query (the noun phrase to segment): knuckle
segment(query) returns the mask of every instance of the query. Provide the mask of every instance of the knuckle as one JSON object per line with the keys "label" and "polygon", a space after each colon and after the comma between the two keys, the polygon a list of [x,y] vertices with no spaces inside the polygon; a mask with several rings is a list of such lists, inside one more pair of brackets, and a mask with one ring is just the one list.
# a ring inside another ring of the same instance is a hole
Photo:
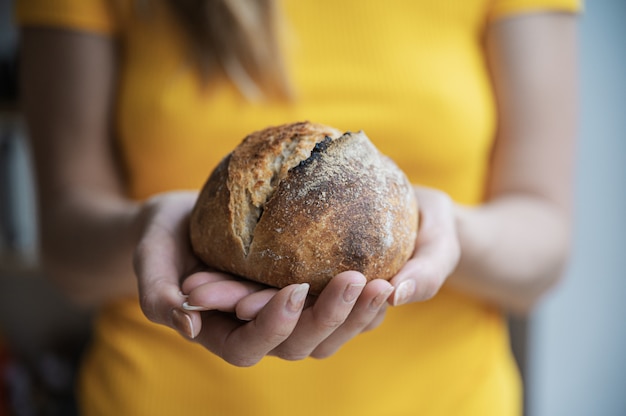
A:
{"label": "knuckle", "polygon": [[167,301],[167,297],[163,297],[163,290],[166,284],[162,281],[157,281],[151,285],[150,290],[140,289],[139,303],[141,309],[146,317],[153,322],[163,324],[169,324],[169,314],[176,305],[171,304]]}
{"label": "knuckle", "polygon": [[370,323],[363,328],[362,332],[366,332],[374,329],[381,325],[384,320],[386,312],[384,311],[380,311],[376,316]]}
{"label": "knuckle", "polygon": [[272,345],[277,346],[284,342],[289,336],[291,334],[286,331],[281,331],[273,334],[268,335],[265,337],[265,341],[268,345]]}
{"label": "knuckle", "polygon": [[316,325],[322,330],[331,330],[336,328],[343,324],[345,320],[345,316],[337,314],[333,314],[331,315],[318,317],[316,320]]}
{"label": "knuckle", "polygon": [[309,356],[309,352],[299,351],[294,350],[289,348],[280,348],[276,350],[275,355],[284,360],[289,361],[299,361],[303,360]]}
{"label": "knuckle", "polygon": [[422,294],[421,300],[424,301],[430,300],[431,299],[435,297],[435,296],[438,292],[438,290],[431,288],[429,284],[429,287],[424,290]]}
{"label": "knuckle", "polygon": [[313,358],[318,359],[325,359],[331,357],[337,350],[337,348],[330,348],[322,346],[321,346],[317,348],[309,355]]}
{"label": "knuckle", "polygon": [[140,297],[140,307],[146,317],[152,322],[159,323],[159,315],[157,311],[155,296],[148,294],[142,294]]}
{"label": "knuckle", "polygon": [[246,367],[250,367],[256,364],[260,361],[260,358],[252,356],[245,354],[241,354],[235,353],[228,351],[230,352],[223,352],[222,359],[233,366],[245,368]]}
{"label": "knuckle", "polygon": [[429,300],[435,297],[439,290],[440,286],[437,279],[434,278],[434,276],[429,276],[428,278],[422,279],[419,288],[417,295],[418,295],[420,301],[424,301]]}
{"label": "knuckle", "polygon": [[347,328],[358,331],[370,325],[372,321],[375,317],[370,313],[366,315],[360,315],[350,318],[349,323],[347,322],[344,326]]}
{"label": "knuckle", "polygon": [[132,261],[133,269],[136,275],[140,275],[142,270],[142,263],[146,256],[147,256],[148,252],[147,244],[143,240],[138,243],[133,252]]}
{"label": "knuckle", "polygon": [[362,319],[348,322],[339,329],[333,334],[335,339],[342,339],[342,338],[346,340],[351,339],[361,333],[365,332],[367,328],[371,325],[376,316],[370,315],[369,319]]}
{"label": "knuckle", "polygon": [[429,300],[436,296],[445,280],[449,274],[441,265],[436,265],[431,263],[421,262],[414,278],[416,285],[415,293],[413,297],[414,301],[420,302]]}
{"label": "knuckle", "polygon": [[281,358],[288,361],[301,361],[308,357],[310,355],[306,354],[284,354],[286,355],[281,355]]}
{"label": "knuckle", "polygon": [[279,345],[287,339],[293,332],[293,328],[289,326],[282,326],[282,325],[271,329],[268,331],[264,331],[265,335],[265,343],[269,345]]}

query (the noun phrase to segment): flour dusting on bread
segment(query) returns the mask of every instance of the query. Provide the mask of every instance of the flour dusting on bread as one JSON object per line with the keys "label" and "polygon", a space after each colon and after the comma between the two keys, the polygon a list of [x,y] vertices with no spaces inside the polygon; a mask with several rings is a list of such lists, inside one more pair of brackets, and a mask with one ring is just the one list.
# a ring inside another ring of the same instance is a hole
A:
{"label": "flour dusting on bread", "polygon": [[328,137],[333,139],[341,136],[341,131],[325,126],[306,122],[291,124],[287,129],[283,126],[273,127],[252,133],[246,137],[240,146],[233,151],[228,168],[229,172],[227,185],[230,192],[230,208],[233,213],[233,232],[241,241],[246,255],[253,238],[254,230],[263,211],[265,204],[273,194],[277,186],[287,175],[289,170],[308,159],[318,143],[322,142]]}
{"label": "flour dusting on bread", "polygon": [[342,133],[331,127],[305,122],[272,127],[251,134],[216,167],[203,187],[190,218],[190,236],[194,253],[210,267],[279,288],[295,283],[310,283],[310,293],[319,293],[334,276],[346,270],[358,270],[369,280],[377,278],[391,279],[410,257],[414,250],[418,226],[418,203],[410,183],[404,174],[392,160],[381,154],[363,131]]}

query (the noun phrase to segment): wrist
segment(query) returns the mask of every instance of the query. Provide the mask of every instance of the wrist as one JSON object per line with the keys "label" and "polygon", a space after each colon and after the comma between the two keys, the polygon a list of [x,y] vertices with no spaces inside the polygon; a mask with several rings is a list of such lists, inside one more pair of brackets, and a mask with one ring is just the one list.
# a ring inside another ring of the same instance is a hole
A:
{"label": "wrist", "polygon": [[456,269],[448,280],[452,285],[465,291],[473,285],[471,277],[480,275],[479,267],[477,259],[480,259],[480,263],[484,264],[489,257],[488,229],[483,220],[483,208],[479,207],[455,204],[454,208],[457,236],[461,250],[461,255]]}

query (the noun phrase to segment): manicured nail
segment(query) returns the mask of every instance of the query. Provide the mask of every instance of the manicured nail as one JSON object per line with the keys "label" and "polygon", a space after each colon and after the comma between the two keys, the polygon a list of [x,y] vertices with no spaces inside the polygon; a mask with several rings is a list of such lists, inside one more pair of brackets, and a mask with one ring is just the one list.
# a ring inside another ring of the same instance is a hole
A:
{"label": "manicured nail", "polygon": [[370,305],[370,309],[374,310],[378,310],[387,300],[392,293],[393,293],[394,289],[393,287],[389,287],[384,291],[380,293],[371,301]]}
{"label": "manicured nail", "polygon": [[396,288],[393,303],[394,306],[400,305],[408,302],[415,292],[416,287],[415,286],[415,282],[412,280],[407,280],[403,282]]}
{"label": "manicured nail", "polygon": [[191,305],[187,302],[185,302],[182,304],[182,308],[188,311],[204,311],[209,310],[205,307],[201,306],[197,306]]}
{"label": "manicured nail", "polygon": [[343,294],[343,298],[346,303],[353,303],[358,297],[362,291],[365,285],[364,283],[353,283],[348,285],[345,289]]}
{"label": "manicured nail", "polygon": [[299,285],[300,286],[293,290],[287,303],[287,307],[289,311],[294,312],[299,312],[302,308],[307,296],[309,288],[309,283],[304,283]]}
{"label": "manicured nail", "polygon": [[197,335],[194,331],[193,323],[189,315],[175,308],[172,312],[172,317],[173,323],[177,330],[186,336],[193,339]]}

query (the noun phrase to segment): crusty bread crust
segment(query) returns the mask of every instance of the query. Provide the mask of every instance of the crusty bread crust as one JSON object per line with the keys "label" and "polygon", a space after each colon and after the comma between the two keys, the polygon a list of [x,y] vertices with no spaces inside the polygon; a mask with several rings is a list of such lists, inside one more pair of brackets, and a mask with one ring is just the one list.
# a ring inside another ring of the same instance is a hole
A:
{"label": "crusty bread crust", "polygon": [[388,158],[379,153],[363,132],[342,134],[335,129],[317,124],[303,122],[269,128],[249,135],[212,173],[201,192],[191,217],[191,243],[196,255],[209,266],[272,286],[281,287],[294,283],[309,282],[313,293],[319,293],[331,278],[342,271],[355,270],[362,272],[368,279],[380,278],[389,279],[403,266],[414,250],[418,222],[417,203],[411,186],[403,172]]}

